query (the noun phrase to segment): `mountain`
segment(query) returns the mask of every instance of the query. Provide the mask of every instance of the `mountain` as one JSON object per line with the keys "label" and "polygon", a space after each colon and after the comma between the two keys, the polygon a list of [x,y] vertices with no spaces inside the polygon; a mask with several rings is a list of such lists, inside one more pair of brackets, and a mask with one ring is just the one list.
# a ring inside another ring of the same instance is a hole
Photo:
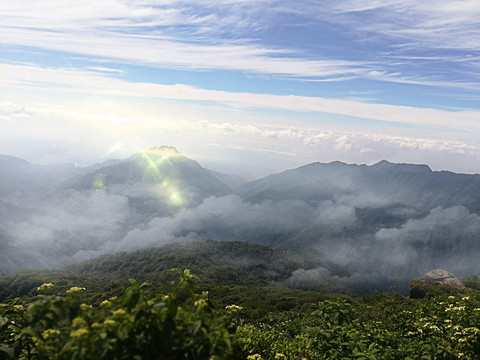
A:
{"label": "mountain", "polygon": [[59,183],[57,179],[53,176],[41,166],[34,165],[25,160],[13,156],[3,155],[0,154],[0,199],[18,203],[39,198],[56,188]]}
{"label": "mountain", "polygon": [[281,205],[297,203],[290,212],[298,217],[300,211],[307,220],[286,231],[277,231],[266,236],[255,236],[255,230],[248,232],[248,237],[235,239],[251,241],[271,246],[291,245],[317,247],[328,254],[334,261],[352,271],[372,278],[377,284],[395,282],[405,290],[408,285],[406,279],[426,272],[431,268],[443,267],[462,276],[480,272],[480,268],[475,258],[480,253],[480,175],[457,174],[445,171],[435,172],[425,165],[397,164],[382,161],[372,166],[348,164],[337,162],[327,164],[315,163],[269,176],[237,187],[237,195],[253,206],[263,206],[270,203]]}
{"label": "mountain", "polygon": [[[240,179],[211,172],[171,147],[157,147],[122,160],[112,160],[86,168],[70,170],[63,177],[57,173],[57,179],[68,179],[55,186],[52,181],[42,197],[35,189],[35,202],[20,196],[10,201],[7,186],[0,193],[0,262],[0,271],[9,272],[26,267],[58,266],[97,257],[101,255],[161,246],[176,242],[183,244],[208,239],[254,243],[278,249],[296,247],[309,248],[322,254],[336,265],[349,271],[352,276],[340,280],[320,267],[294,270],[289,281],[314,282],[319,278],[334,279],[351,287],[361,282],[364,290],[380,290],[395,285],[399,290],[408,291],[409,280],[435,268],[442,268],[462,276],[480,273],[480,266],[477,260],[480,255],[480,176],[433,171],[426,165],[396,164],[385,161],[369,166],[335,162],[326,164],[314,163],[242,184],[231,182]],[[16,159],[3,167],[9,169],[9,186],[24,187],[28,192],[31,179],[40,177],[39,167]]]}
{"label": "mountain", "polygon": [[[7,272],[27,266],[34,267],[56,266],[96,256],[101,253],[118,250],[115,243],[156,219],[169,218],[182,210],[198,206],[205,199],[211,197],[221,197],[231,193],[231,189],[194,160],[190,160],[172,147],[153,147],[123,160],[111,160],[84,168],[72,168],[67,165],[49,167],[31,164],[23,160],[6,156],[0,157],[0,165],[5,174],[1,179],[0,197],[9,200],[0,202],[0,213],[10,214],[0,220],[0,227],[8,236],[9,251],[0,254],[0,271]],[[119,250],[146,247],[132,239],[129,244],[120,246]],[[11,192],[20,192],[31,195],[27,202],[26,196],[12,198]],[[14,252],[25,256],[15,256],[14,267],[8,256]],[[55,179],[66,179],[63,183]],[[34,196],[36,201],[30,201]]]}
{"label": "mountain", "polygon": [[236,188],[244,184],[248,181],[238,175],[235,175],[227,174],[211,170],[209,170],[215,177],[222,182],[227,185],[232,189]]}
{"label": "mountain", "polygon": [[302,248],[277,249],[241,242],[221,242],[208,240],[203,242],[194,242],[187,244],[169,244],[162,247],[138,250],[131,253],[124,252],[112,255],[104,255],[94,259],[52,270],[23,271],[0,277],[0,301],[18,296],[35,295],[37,287],[46,282],[54,282],[67,287],[66,282],[74,281],[76,285],[88,286],[88,289],[95,288],[100,292],[102,287],[110,287],[115,283],[127,283],[128,278],[135,278],[138,282],[149,281],[159,286],[168,284],[175,276],[169,269],[178,267],[183,269],[187,268],[201,279],[201,283],[210,287],[217,286],[257,286],[303,288],[324,292],[350,292],[340,282],[326,276],[309,283],[293,278],[291,274],[300,269],[307,270],[322,267],[325,273],[340,279],[348,278],[349,273],[328,261],[320,252]]}
{"label": "mountain", "polygon": [[163,147],[154,147],[144,152],[135,154],[124,160],[112,164],[108,162],[94,170],[84,175],[71,180],[63,184],[63,188],[71,188],[82,191],[89,190],[105,190],[109,192],[123,192],[131,186],[136,186],[137,191],[142,184],[145,191],[145,196],[154,197],[161,196],[167,201],[180,197],[182,202],[189,205],[197,204],[205,198],[211,196],[223,196],[231,193],[231,189],[210,172],[195,161],[187,158],[173,147],[161,146]]}
{"label": "mountain", "polygon": [[384,204],[397,204],[412,207],[416,209],[429,210],[438,206],[446,207],[456,205],[461,205],[476,213],[480,213],[480,175],[457,174],[445,171],[439,172],[433,172],[427,165],[394,164],[384,160],[372,166],[362,165],[354,165],[337,162],[326,164],[314,163],[273,175],[242,185],[237,189],[237,193],[250,202],[258,203],[266,199],[283,199],[296,198],[313,201],[333,200],[341,194],[358,197],[358,201],[365,201],[370,200],[372,207]]}

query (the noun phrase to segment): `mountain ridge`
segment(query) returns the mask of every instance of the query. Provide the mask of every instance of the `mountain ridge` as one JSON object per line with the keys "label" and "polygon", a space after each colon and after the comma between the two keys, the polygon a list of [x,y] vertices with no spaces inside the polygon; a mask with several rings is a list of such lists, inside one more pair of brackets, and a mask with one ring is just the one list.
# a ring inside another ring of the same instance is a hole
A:
{"label": "mountain ridge", "polygon": [[[6,214],[0,220],[0,243],[5,251],[0,254],[0,271],[9,272],[27,266],[35,267],[56,266],[93,258],[99,255],[161,246],[173,242],[185,243],[210,239],[225,241],[243,241],[276,248],[298,246],[316,249],[369,285],[372,290],[388,287],[399,278],[404,285],[411,279],[433,268],[447,268],[460,276],[480,272],[480,267],[475,259],[480,255],[480,175],[431,170],[427,165],[391,163],[385,160],[372,165],[347,164],[339,161],[324,164],[316,162],[251,181],[231,188],[213,173],[171,147],[155,147],[122,160],[114,160],[76,170],[70,179],[57,186],[52,182],[50,192],[35,193],[35,187],[31,188],[33,200],[19,197],[12,204],[7,193],[0,192],[0,214]],[[324,275],[322,269],[311,269],[297,275],[306,278]],[[23,184],[19,180],[8,185]],[[19,171],[17,177],[28,173]]]}

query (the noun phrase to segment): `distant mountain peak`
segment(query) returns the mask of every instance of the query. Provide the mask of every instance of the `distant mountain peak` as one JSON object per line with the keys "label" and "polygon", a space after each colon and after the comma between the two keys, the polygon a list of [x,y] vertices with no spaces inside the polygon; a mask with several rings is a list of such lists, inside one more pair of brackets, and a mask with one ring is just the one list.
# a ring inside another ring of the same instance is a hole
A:
{"label": "distant mountain peak", "polygon": [[430,173],[432,172],[431,168],[427,165],[423,164],[419,164],[399,163],[393,163],[388,161],[384,159],[377,163],[371,166],[371,167],[379,169],[397,168],[401,168],[403,170],[407,170],[417,172],[421,172]]}
{"label": "distant mountain peak", "polygon": [[181,154],[175,147],[171,146],[155,146],[145,151],[148,152],[169,152],[177,154]]}
{"label": "distant mountain peak", "polygon": [[394,164],[390,162],[387,160],[384,159],[378,162],[371,166],[379,167],[382,167],[394,165]]}
{"label": "distant mountain peak", "polygon": [[175,147],[167,146],[155,146],[145,151],[137,153],[131,156],[130,158],[136,158],[140,156],[143,157],[147,157],[157,159],[166,159],[170,157],[180,157],[185,158],[185,156],[178,151]]}

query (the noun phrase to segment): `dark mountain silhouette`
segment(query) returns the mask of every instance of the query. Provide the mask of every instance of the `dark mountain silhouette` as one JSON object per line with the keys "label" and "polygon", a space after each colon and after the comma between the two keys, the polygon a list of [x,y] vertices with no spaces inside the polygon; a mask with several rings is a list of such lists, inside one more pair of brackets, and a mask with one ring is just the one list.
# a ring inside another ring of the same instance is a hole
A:
{"label": "dark mountain silhouette", "polygon": [[13,156],[4,155],[0,155],[0,199],[16,202],[23,202],[36,199],[46,194],[54,189],[58,186],[59,181],[46,170],[42,166],[34,165],[27,161]]}
{"label": "dark mountain silhouette", "polygon": [[140,184],[150,187],[174,188],[188,196],[188,202],[198,203],[205,198],[211,196],[223,196],[231,193],[231,189],[211,173],[195,161],[187,158],[173,147],[162,146],[152,148],[147,151],[135,154],[124,160],[105,164],[84,175],[66,182],[62,187],[80,190],[91,190],[104,189],[108,191],[115,191],[124,186]]}
{"label": "dark mountain silhouette", "polygon": [[[56,266],[92,258],[99,255],[159,246],[174,242],[184,243],[208,239],[249,242],[276,248],[297,246],[316,249],[352,274],[348,281],[343,279],[344,284],[362,283],[367,290],[385,288],[394,283],[406,287],[410,278],[417,277],[434,268],[444,268],[461,276],[480,273],[480,266],[477,260],[480,255],[480,176],[432,171],[427,165],[397,164],[383,161],[371,166],[333,162],[328,164],[314,163],[242,184],[239,178],[211,172],[171,147],[157,147],[122,160],[112,160],[86,168],[73,168],[65,165],[52,167],[38,166],[10,157],[0,157],[0,168],[5,175],[0,184],[0,271],[7,272],[26,267]],[[319,277],[324,279],[334,275],[322,268],[297,269],[289,281],[296,284],[310,283]]]}
{"label": "dark mountain silhouette", "polygon": [[373,204],[386,203],[390,204],[394,203],[412,207],[419,210],[429,210],[438,206],[446,207],[458,205],[464,206],[474,213],[480,213],[480,175],[458,174],[446,171],[434,172],[426,165],[396,164],[384,160],[372,166],[347,164],[340,162],[335,162],[327,164],[314,163],[263,178],[240,186],[237,191],[241,196],[251,202],[260,202],[266,199],[281,199],[298,198],[311,201],[331,200],[339,194],[349,194],[353,196],[370,197]]}

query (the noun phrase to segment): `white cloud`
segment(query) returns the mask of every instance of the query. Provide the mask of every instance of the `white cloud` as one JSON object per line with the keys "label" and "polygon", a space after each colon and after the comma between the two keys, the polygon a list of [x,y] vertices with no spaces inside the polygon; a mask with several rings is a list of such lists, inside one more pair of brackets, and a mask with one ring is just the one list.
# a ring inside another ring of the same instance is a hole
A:
{"label": "white cloud", "polygon": [[58,162],[79,162],[81,166],[111,158],[122,158],[155,145],[174,145],[187,155],[203,163],[217,163],[214,168],[222,171],[222,165],[230,164],[227,172],[237,173],[239,166],[258,167],[262,175],[314,161],[327,162],[337,160],[353,163],[375,163],[382,159],[398,162],[427,163],[434,169],[445,169],[463,172],[478,172],[478,161],[480,157],[480,148],[475,133],[458,134],[438,132],[436,140],[430,131],[424,132],[418,130],[400,131],[396,128],[377,128],[347,127],[343,130],[333,130],[321,123],[298,122],[293,125],[281,125],[277,118],[252,117],[247,113],[234,121],[226,121],[221,117],[207,121],[208,113],[202,113],[200,108],[195,109],[196,117],[169,116],[162,105],[156,115],[113,113],[90,109],[42,104],[21,104],[6,101],[0,103],[0,118],[2,122],[2,131],[0,135],[0,153],[15,154],[30,161],[43,163]]}
{"label": "white cloud", "polygon": [[480,29],[479,25],[480,3],[475,0],[449,1],[450,0],[428,1],[395,0],[391,1],[356,1],[344,1],[332,6],[334,10],[347,14],[353,11],[375,11],[372,17],[374,21],[367,23],[354,23],[361,29],[395,38],[404,40],[407,44],[417,47],[458,49],[469,50],[480,50]]}
{"label": "white cloud", "polygon": [[302,112],[312,112],[336,114],[354,117],[362,119],[369,119],[400,124],[433,126],[439,128],[451,128],[456,131],[462,129],[476,132],[480,130],[480,112],[475,110],[466,110],[450,111],[428,108],[370,103],[352,100],[336,99],[290,95],[276,95],[242,92],[232,92],[213,90],[208,90],[182,84],[168,85],[140,82],[133,83],[94,72],[66,69],[54,69],[29,65],[9,64],[0,64],[0,72],[4,72],[4,81],[11,86],[26,88],[37,88],[42,85],[45,91],[56,91],[140,98],[153,98],[196,101],[202,101],[246,108],[258,108],[288,110]]}

